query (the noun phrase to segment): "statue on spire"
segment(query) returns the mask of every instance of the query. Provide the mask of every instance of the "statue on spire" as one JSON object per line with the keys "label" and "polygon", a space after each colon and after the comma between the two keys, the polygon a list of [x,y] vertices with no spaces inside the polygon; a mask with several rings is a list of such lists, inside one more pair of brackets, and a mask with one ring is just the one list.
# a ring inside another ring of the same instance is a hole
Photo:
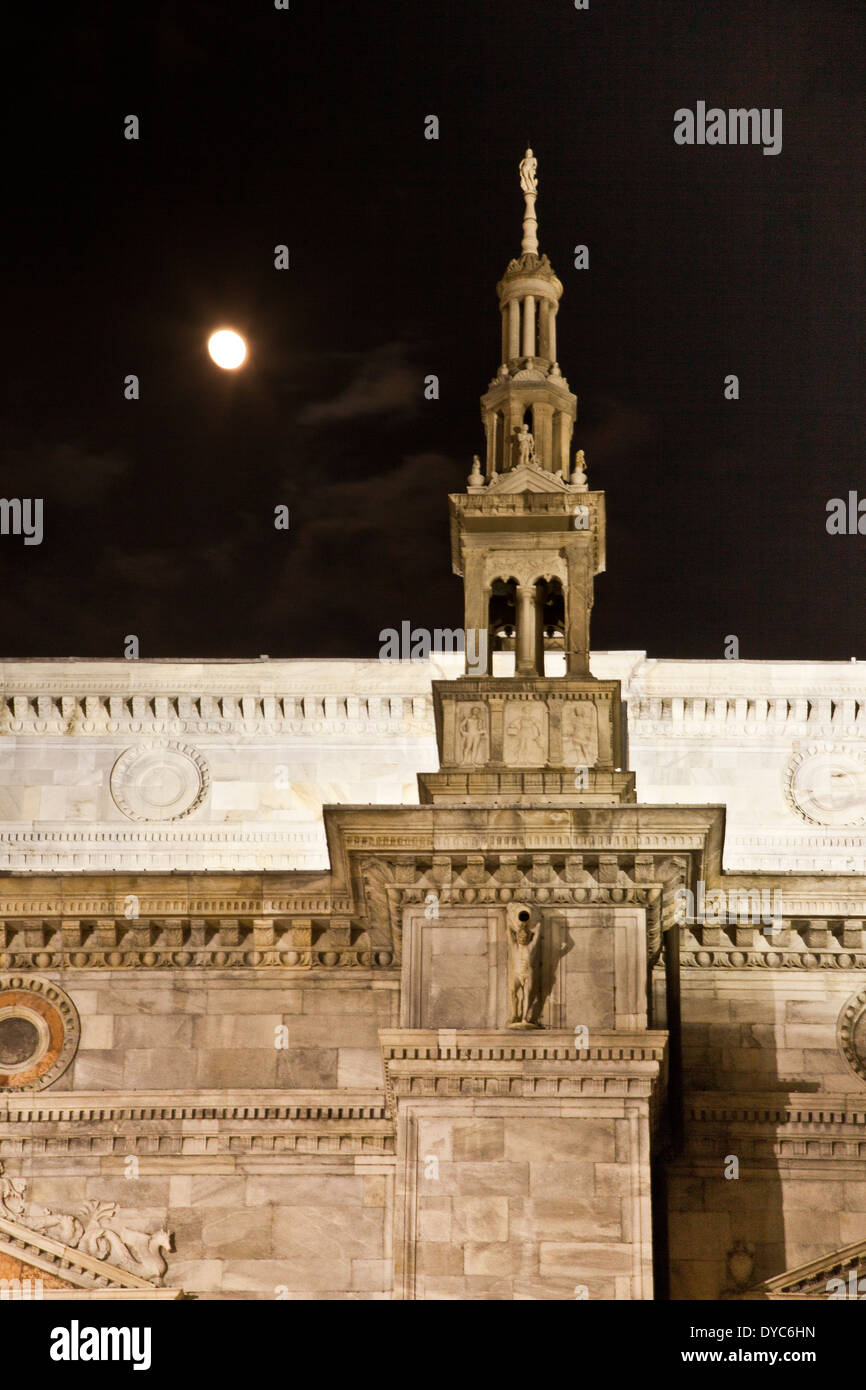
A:
{"label": "statue on spire", "polygon": [[537,222],[535,211],[535,201],[538,191],[537,168],[537,160],[531,148],[527,148],[524,156],[519,165],[520,184],[525,198],[523,229],[522,253],[538,256]]}
{"label": "statue on spire", "polygon": [[537,194],[538,190],[537,171],[537,161],[531,148],[527,148],[524,158],[520,162],[519,168],[521,187],[525,194]]}

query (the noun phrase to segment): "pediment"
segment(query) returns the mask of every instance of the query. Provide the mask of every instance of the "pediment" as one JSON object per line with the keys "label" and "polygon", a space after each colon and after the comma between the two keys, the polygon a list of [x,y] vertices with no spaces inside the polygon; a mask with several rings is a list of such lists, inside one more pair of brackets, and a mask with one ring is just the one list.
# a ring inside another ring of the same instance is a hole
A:
{"label": "pediment", "polygon": [[571,492],[575,491],[556,474],[533,465],[521,465],[493,479],[485,490],[488,493],[497,493],[536,492],[540,493]]}
{"label": "pediment", "polygon": [[[861,1298],[866,1290],[866,1238],[743,1290],[728,1293],[727,1297],[736,1300],[819,1300]],[[863,1287],[858,1294],[858,1286],[862,1279]]]}
{"label": "pediment", "polygon": [[94,1257],[19,1223],[0,1215],[0,1301],[25,1299],[174,1300],[183,1297],[183,1290],[164,1288],[101,1259]]}

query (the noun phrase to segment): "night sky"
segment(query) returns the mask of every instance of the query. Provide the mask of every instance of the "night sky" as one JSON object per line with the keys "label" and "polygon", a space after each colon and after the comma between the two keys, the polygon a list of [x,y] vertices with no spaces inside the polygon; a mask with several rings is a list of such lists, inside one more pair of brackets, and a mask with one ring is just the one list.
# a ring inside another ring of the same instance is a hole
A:
{"label": "night sky", "polygon": [[[381,627],[455,627],[462,619],[461,583],[450,571],[446,493],[460,489],[483,442],[478,401],[500,362],[496,282],[520,248],[522,201],[516,167],[528,143],[539,158],[539,241],[565,286],[558,323],[559,361],[580,404],[574,446],[586,449],[590,484],[607,492],[608,572],[596,582],[593,647],[644,649],[653,657],[721,657],[729,633],[745,658],[866,659],[866,536],[827,535],[826,501],[866,487],[864,460],[864,244],[866,240],[866,9],[861,0],[591,0],[588,12],[565,0],[292,1],[287,13],[266,0],[127,4],[32,7],[31,28],[6,33],[6,86],[13,99],[4,155],[6,299],[2,496],[45,498],[44,543],[0,535],[0,652],[8,656],[122,657],[125,635],[137,634],[142,657],[375,656]],[[783,150],[675,145],[674,112],[702,100],[715,107],[783,108]],[[237,374],[219,372],[204,351],[209,331],[228,324],[249,336],[251,363]],[[740,401],[723,399],[726,373],[740,377]],[[140,376],[141,400],[124,400],[124,377]],[[274,530],[276,505],[291,507],[291,530]],[[589,245],[590,269],[573,269],[575,244]],[[124,140],[124,116],[139,116],[140,140]],[[274,245],[289,245],[290,269],[274,269]],[[424,400],[424,377],[439,376],[441,399]],[[440,140],[424,139],[426,115],[440,117]]]}

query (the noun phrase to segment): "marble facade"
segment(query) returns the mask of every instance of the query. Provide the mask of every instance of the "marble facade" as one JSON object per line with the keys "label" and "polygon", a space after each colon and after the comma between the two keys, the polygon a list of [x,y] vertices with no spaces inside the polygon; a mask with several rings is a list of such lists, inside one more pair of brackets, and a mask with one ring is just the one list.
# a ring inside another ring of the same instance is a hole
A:
{"label": "marble facade", "polygon": [[[481,404],[487,450],[451,503],[452,564],[464,583],[466,622],[490,640],[488,669],[465,674],[456,654],[423,661],[19,661],[0,664],[0,1298],[28,1280],[58,1299],[461,1300],[816,1298],[866,1265],[866,688],[856,664],[651,660],[642,652],[590,652],[593,582],[606,563],[604,494],[588,491],[583,453],[569,463],[577,405],[555,357],[560,283],[537,246],[537,162],[529,150],[520,166],[525,205],[523,249],[499,284],[503,361]],[[715,908],[683,917],[683,895]]]}

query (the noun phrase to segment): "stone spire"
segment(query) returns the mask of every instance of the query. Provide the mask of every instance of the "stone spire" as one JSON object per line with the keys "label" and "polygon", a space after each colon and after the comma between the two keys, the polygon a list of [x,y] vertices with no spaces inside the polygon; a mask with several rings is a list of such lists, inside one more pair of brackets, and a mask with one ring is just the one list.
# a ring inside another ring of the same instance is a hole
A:
{"label": "stone spire", "polygon": [[441,771],[419,774],[420,801],[442,805],[513,807],[616,805],[635,800],[634,775],[623,770],[623,717],[619,683],[592,678],[589,633],[595,576],[605,568],[605,513],[603,493],[590,490],[582,451],[571,464],[569,445],[577,407],[555,360],[554,322],[562,287],[545,256],[538,254],[535,202],[538,187],[535,156],[530,148],[519,166],[525,205],[522,255],[511,262],[498,288],[503,327],[503,362],[480,406],[487,433],[487,465],[476,454],[465,492],[449,496],[452,568],[463,579],[467,672],[457,680],[432,683]]}
{"label": "stone spire", "polygon": [[539,254],[536,200],[538,192],[537,157],[529,147],[519,165],[520,186],[525,200],[521,257],[512,260],[497,288],[501,319],[501,362],[497,374],[480,404],[487,438],[485,478],[488,482],[527,462],[528,445],[526,431],[532,435],[531,461],[536,469],[562,475],[566,482],[570,475],[570,447],[577,405],[557,362],[556,316],[563,288],[546,255]]}

